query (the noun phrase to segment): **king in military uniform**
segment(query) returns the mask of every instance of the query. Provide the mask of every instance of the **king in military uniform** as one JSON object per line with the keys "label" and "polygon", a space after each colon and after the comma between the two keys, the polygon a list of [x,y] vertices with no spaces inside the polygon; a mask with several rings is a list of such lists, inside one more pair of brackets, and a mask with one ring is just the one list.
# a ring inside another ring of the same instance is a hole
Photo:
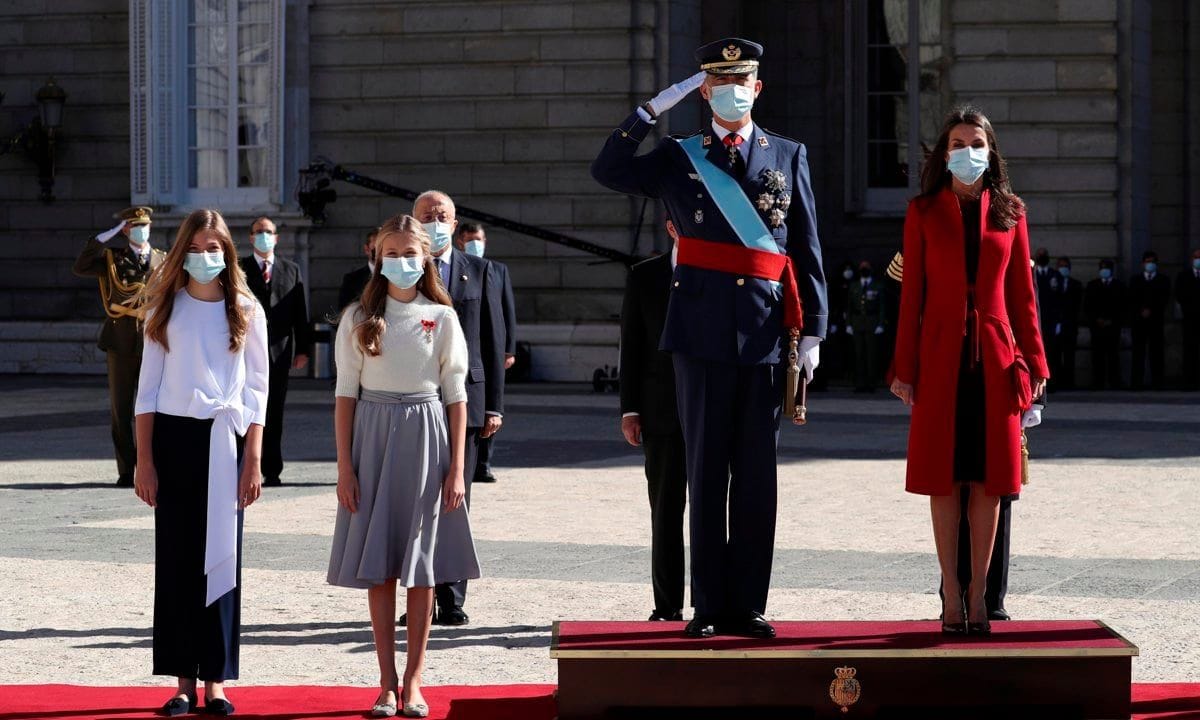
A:
{"label": "king in military uniform", "polygon": [[[595,179],[618,192],[662,200],[680,235],[661,349],[672,353],[685,446],[689,494],[694,616],[684,633],[699,638],[722,634],[772,638],[775,630],[764,618],[773,558],[777,495],[776,449],[785,380],[781,348],[785,335],[798,335],[798,359],[811,380],[827,321],[825,282],[817,233],[816,212],[804,145],[755,125],[750,112],[763,87],[757,75],[763,47],[743,39],[729,37],[696,50],[700,72],[660,93],[623,121],[610,136],[591,169]],[[697,88],[712,110],[712,125],[689,137],[665,137],[648,154],[636,155],[639,145],[653,129],[657,118]]]}
{"label": "king in military uniform", "polygon": [[[152,248],[149,241],[152,209],[147,207],[131,207],[115,216],[120,221],[115,227],[88,240],[72,269],[77,276],[98,278],[101,304],[106,317],[100,331],[98,347],[106,353],[110,397],[111,429],[118,469],[118,486],[132,487],[136,457],[133,424],[134,401],[142,354],[142,331],[143,309],[136,306],[136,300],[148,277],[164,260],[165,252]],[[113,241],[119,235],[124,235],[125,242]]]}

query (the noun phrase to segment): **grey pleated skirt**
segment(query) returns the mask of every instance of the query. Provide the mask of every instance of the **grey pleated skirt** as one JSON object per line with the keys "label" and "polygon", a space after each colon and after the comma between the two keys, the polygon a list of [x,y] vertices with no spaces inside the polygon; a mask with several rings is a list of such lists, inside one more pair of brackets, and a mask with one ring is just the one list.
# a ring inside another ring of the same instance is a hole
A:
{"label": "grey pleated skirt", "polygon": [[427,587],[442,583],[481,577],[466,505],[448,514],[442,511],[442,487],[450,462],[445,410],[436,393],[401,394],[363,390],[356,406],[352,442],[352,458],[361,491],[357,512],[351,513],[339,504],[327,580],[332,585],[366,589],[394,578],[403,587]]}

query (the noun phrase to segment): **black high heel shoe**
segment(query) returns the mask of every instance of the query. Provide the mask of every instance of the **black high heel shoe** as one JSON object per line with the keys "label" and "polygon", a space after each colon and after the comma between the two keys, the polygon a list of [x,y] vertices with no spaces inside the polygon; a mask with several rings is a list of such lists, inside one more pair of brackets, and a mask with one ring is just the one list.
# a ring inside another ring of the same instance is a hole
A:
{"label": "black high heel shoe", "polygon": [[[990,622],[991,621],[985,618],[982,622],[972,622],[968,621],[966,625],[968,634],[986,636],[990,635],[992,631]],[[965,617],[969,617],[969,615],[965,615]]]}
{"label": "black high heel shoe", "polygon": [[942,634],[953,636],[962,636],[967,634],[968,628],[966,621],[966,603],[960,598],[959,602],[961,603],[963,620],[957,623],[948,623],[946,620],[946,608],[945,599],[943,599],[942,621],[941,630]]}

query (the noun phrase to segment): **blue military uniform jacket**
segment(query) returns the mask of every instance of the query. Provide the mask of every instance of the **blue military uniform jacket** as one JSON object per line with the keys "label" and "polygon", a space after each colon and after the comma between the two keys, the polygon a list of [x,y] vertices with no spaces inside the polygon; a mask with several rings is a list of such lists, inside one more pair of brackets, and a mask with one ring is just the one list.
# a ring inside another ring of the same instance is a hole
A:
{"label": "blue military uniform jacket", "polygon": [[[661,349],[711,361],[744,364],[777,363],[780,359],[783,308],[780,289],[770,281],[680,265],[675,269]],[[742,244],[696,174],[691,162],[676,139],[664,138],[651,152],[635,157],[637,147],[653,127],[634,112],[612,134],[591,167],[595,180],[616,191],[662,200],[680,235],[721,243]],[[739,184],[753,204],[768,190],[766,176],[768,171],[782,171],[786,186],[772,194],[791,198],[782,223],[772,227],[768,210],[759,210],[781,251],[789,254],[793,261],[804,311],[804,335],[823,337],[826,332],[827,304],[814,202],[804,146],[795,141],[755,126],[750,140],[746,171]],[[728,151],[710,127],[701,132],[707,137],[708,159],[722,168],[728,165]]]}

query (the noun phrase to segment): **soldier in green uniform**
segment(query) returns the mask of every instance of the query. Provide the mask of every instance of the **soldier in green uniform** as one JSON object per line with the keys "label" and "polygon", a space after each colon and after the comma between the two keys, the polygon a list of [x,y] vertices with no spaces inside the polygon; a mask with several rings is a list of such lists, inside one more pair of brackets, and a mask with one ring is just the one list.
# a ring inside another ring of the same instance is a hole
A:
{"label": "soldier in green uniform", "polygon": [[[132,487],[136,454],[133,429],[135,396],[142,355],[142,330],[143,310],[134,304],[150,273],[164,261],[165,252],[152,248],[149,242],[152,210],[147,207],[131,207],[114,216],[120,220],[117,226],[88,240],[73,267],[75,275],[98,278],[101,304],[106,316],[100,332],[98,347],[106,353],[110,397],[111,429],[118,469],[118,486]],[[124,240],[113,240],[123,234]]]}
{"label": "soldier in green uniform", "polygon": [[881,346],[888,320],[887,296],[883,285],[876,282],[871,264],[865,260],[859,264],[857,279],[851,280],[848,290],[847,312],[848,328],[853,337],[856,392],[873,392],[882,376],[880,361],[882,350]]}

